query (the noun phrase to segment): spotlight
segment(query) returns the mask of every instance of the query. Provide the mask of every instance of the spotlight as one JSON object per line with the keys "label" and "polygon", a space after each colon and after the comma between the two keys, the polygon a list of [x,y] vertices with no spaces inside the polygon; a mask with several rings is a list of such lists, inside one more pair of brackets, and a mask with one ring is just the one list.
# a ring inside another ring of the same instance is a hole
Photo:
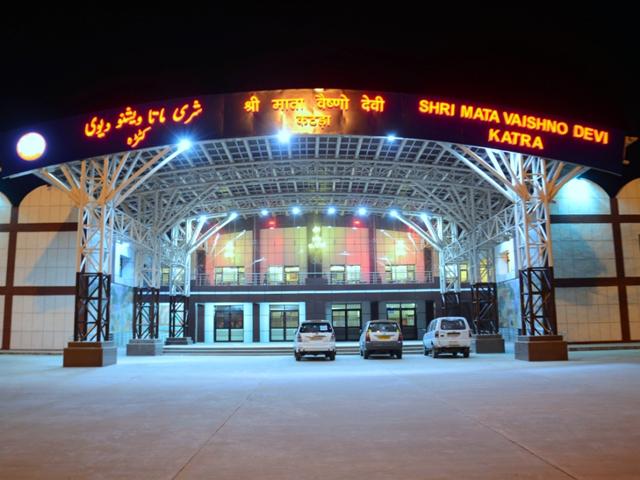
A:
{"label": "spotlight", "polygon": [[393,143],[397,138],[398,137],[394,134],[396,133],[389,133],[386,138],[388,142]]}
{"label": "spotlight", "polygon": [[331,206],[327,208],[327,214],[330,215],[334,215],[336,212],[336,208],[332,206]]}
{"label": "spotlight", "polygon": [[229,215],[230,220],[233,220],[237,218],[238,217],[238,213],[236,212],[231,212],[230,217]]}
{"label": "spotlight", "polygon": [[279,132],[278,131],[277,137],[279,142],[284,144],[285,143],[289,143],[289,142],[291,138],[291,133],[284,129]]}
{"label": "spotlight", "polygon": [[269,213],[270,212],[266,209],[262,209],[260,212],[260,216],[264,216],[263,217],[268,215]]}
{"label": "spotlight", "polygon": [[367,209],[364,207],[359,207],[357,210],[357,214],[360,216],[365,216],[367,213]]}
{"label": "spotlight", "polygon": [[191,140],[184,138],[186,139],[181,139],[178,143],[178,150],[181,152],[185,151],[191,148],[192,144]]}
{"label": "spotlight", "polygon": [[399,215],[397,210],[393,209],[391,211],[390,209],[389,215],[394,218],[397,218]]}
{"label": "spotlight", "polygon": [[207,215],[203,214],[198,217],[199,222],[203,222],[202,223],[206,222],[207,218],[208,218]]}
{"label": "spotlight", "polygon": [[295,207],[292,207],[291,211],[293,215],[297,215],[301,213],[301,208],[297,206],[293,206]]}

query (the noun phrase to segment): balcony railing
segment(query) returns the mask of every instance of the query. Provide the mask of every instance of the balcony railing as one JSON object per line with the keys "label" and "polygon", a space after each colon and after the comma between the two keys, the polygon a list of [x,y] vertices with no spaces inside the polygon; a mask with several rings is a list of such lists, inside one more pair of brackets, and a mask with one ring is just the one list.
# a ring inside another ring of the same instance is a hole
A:
{"label": "balcony railing", "polygon": [[196,274],[191,285],[198,286],[267,286],[322,285],[338,285],[403,284],[417,284],[434,283],[433,271],[417,271],[413,274],[394,276],[388,272],[374,272],[367,274],[361,274],[357,279],[349,279],[342,275],[337,275],[333,272],[300,272],[293,278],[274,278],[267,273],[241,274],[237,278],[225,279],[216,279],[213,273]]}

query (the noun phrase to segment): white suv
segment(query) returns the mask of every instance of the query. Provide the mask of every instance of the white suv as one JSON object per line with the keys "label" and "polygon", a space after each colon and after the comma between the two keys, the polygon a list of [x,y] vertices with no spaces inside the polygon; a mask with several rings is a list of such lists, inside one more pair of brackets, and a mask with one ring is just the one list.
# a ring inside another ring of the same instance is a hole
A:
{"label": "white suv", "polygon": [[328,321],[322,320],[309,320],[301,323],[296,332],[294,343],[294,354],[296,361],[300,361],[304,355],[323,355],[330,360],[335,360],[336,352],[335,334],[331,325]]}
{"label": "white suv", "polygon": [[430,322],[426,332],[423,337],[424,353],[426,356],[430,353],[435,359],[441,353],[450,353],[454,356],[461,352],[468,359],[471,345],[471,331],[465,317],[439,317],[434,319]]}

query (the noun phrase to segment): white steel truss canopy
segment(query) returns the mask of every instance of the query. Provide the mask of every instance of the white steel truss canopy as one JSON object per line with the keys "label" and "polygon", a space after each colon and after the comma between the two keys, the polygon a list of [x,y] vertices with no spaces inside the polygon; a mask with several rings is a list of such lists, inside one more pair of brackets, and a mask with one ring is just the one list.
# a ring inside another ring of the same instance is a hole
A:
{"label": "white steel truss canopy", "polygon": [[[441,217],[467,230],[504,210],[513,200],[480,165],[470,168],[467,158],[461,158],[450,145],[420,139],[398,139],[391,141],[383,137],[300,135],[283,144],[274,136],[199,142],[182,152],[166,147],[116,154],[108,156],[112,169],[105,178],[121,196],[111,194],[118,209],[159,234],[169,231],[178,221],[203,215],[220,218],[230,212],[245,216],[259,214],[264,208],[274,214],[289,214],[292,206],[299,206],[304,213],[321,213],[329,206],[334,206],[338,213],[353,214],[358,207],[366,207],[369,212],[385,215],[393,209],[410,215],[424,213]],[[83,160],[40,170],[37,174],[50,183],[70,191],[82,176]],[[487,149],[470,147],[469,151],[482,158],[488,158]],[[122,186],[138,185],[132,192]],[[95,162],[107,161],[107,157],[91,160]],[[140,168],[153,174],[139,174]]]}
{"label": "white steel truss canopy", "polygon": [[[35,173],[48,182],[67,192],[77,205],[111,206],[118,214],[105,220],[144,246],[151,246],[150,238],[159,238],[184,221],[203,216],[223,218],[232,213],[244,216],[258,215],[264,208],[272,214],[290,214],[292,206],[297,206],[305,213],[323,213],[329,205],[335,207],[338,213],[352,214],[361,206],[372,214],[387,215],[394,210],[404,217],[443,219],[452,233],[447,240],[434,238],[426,240],[447,246],[446,257],[451,261],[463,257],[480,244],[494,243],[514,234],[513,229],[519,220],[523,233],[542,220],[525,213],[514,215],[511,206],[519,201],[548,204],[562,185],[586,169],[562,163],[491,149],[417,139],[358,136],[298,135],[283,143],[275,136],[202,141],[183,151],[171,146],[115,154],[41,169]],[[545,162],[544,182],[540,184],[539,162]],[[534,235],[533,243],[543,241]]]}

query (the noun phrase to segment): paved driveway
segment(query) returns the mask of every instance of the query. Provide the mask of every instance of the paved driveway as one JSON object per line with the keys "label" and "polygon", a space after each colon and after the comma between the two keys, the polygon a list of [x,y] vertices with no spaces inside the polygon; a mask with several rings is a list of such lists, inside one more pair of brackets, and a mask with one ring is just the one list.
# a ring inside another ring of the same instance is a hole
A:
{"label": "paved driveway", "polygon": [[510,354],[434,359],[409,354],[401,360],[377,359],[366,361],[356,356],[339,356],[335,362],[309,360],[296,363],[292,357],[120,357],[117,365],[100,369],[62,369],[60,356],[0,355],[0,477],[10,479],[32,478],[223,479],[414,479],[465,478],[501,479],[640,478],[640,352],[571,352],[569,362],[531,364],[513,360]]}

